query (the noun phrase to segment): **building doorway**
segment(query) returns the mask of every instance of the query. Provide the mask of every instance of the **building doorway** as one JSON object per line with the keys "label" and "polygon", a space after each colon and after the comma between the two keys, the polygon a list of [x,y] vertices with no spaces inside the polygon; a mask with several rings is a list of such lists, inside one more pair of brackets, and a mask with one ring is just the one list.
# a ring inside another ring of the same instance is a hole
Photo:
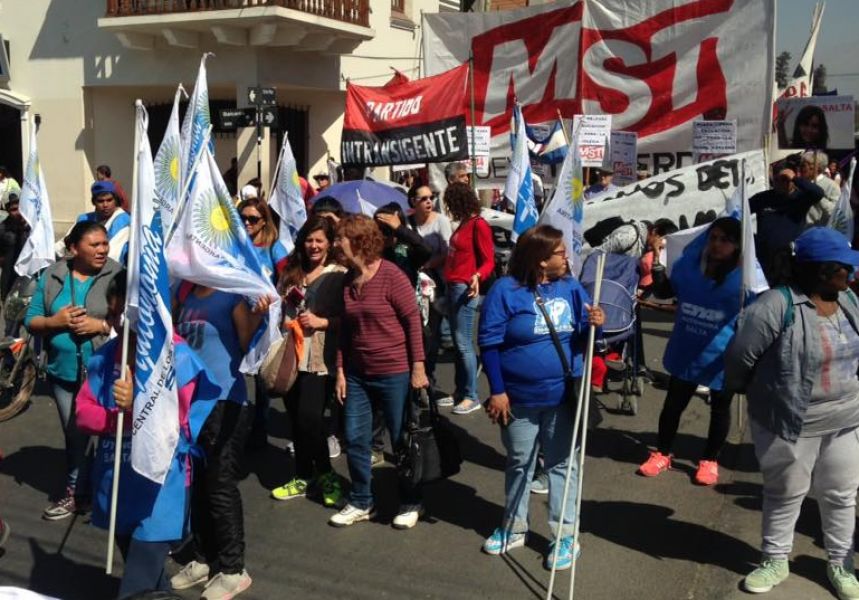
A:
{"label": "building doorway", "polygon": [[5,166],[11,174],[19,183],[23,181],[23,167],[21,117],[20,111],[16,108],[0,103],[0,166]]}

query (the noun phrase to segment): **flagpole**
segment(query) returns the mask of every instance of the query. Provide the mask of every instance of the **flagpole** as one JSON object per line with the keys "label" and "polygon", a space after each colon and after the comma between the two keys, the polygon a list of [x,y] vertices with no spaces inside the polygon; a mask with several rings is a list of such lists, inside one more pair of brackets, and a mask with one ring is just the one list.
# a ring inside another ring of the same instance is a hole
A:
{"label": "flagpole", "polygon": [[213,126],[210,124],[205,132],[200,149],[194,159],[188,173],[187,181],[183,182],[181,193],[178,199],[175,213],[168,232],[165,237],[164,248],[168,246],[175,232],[181,211],[184,209],[185,200],[193,180],[193,175],[197,168],[202,157],[203,153],[209,142]]}
{"label": "flagpole", "polygon": [[476,188],[476,179],[477,175],[476,166],[476,120],[475,97],[474,64],[475,66],[474,56],[473,52],[470,52],[469,59],[469,74],[470,96],[471,132],[471,166],[470,183],[472,188]]}
{"label": "flagpole", "polygon": [[268,197],[270,202],[273,193],[274,187],[276,184],[280,169],[281,162],[288,138],[288,132],[284,132],[284,137],[281,146],[277,161],[275,170],[272,177],[270,185],[268,189]]}
{"label": "flagpole", "polygon": [[[577,559],[575,545],[577,541],[579,530],[582,484],[586,437],[587,433],[588,405],[590,398],[590,384],[594,346],[596,334],[596,327],[591,325],[589,329],[589,336],[585,359],[585,372],[578,396],[578,402],[573,423],[573,431],[568,458],[563,495],[557,529],[554,533],[555,540],[550,578],[546,596],[547,600],[552,600],[553,594],[557,560],[559,555],[561,534],[563,529],[571,479],[573,462],[577,461],[577,485],[578,495],[576,501],[576,511],[574,515],[574,527],[572,555],[573,556],[571,573],[570,598],[572,599],[574,591],[574,583]],[[597,268],[594,293],[593,306],[598,308],[603,276],[605,259],[605,254],[600,254],[597,258]],[[581,450],[577,456],[576,450],[580,427],[582,431],[581,438]]]}
{"label": "flagpole", "polygon": [[[114,451],[114,461],[108,534],[108,546],[106,564],[106,575],[112,575],[115,542],[118,493],[123,445],[123,435],[125,410],[119,410],[117,414],[116,433]],[[138,232],[137,190],[139,165],[138,158],[141,134],[137,113],[143,108],[142,101],[138,98],[135,102],[135,122],[132,185],[132,206],[136,208],[132,210],[130,238],[136,239]],[[130,321],[127,317],[128,301],[128,295],[126,294],[122,334],[121,363],[120,378],[125,380],[128,366]],[[132,251],[128,256],[128,272],[133,272],[137,258]],[[135,242],[129,239],[129,247],[136,248]]]}

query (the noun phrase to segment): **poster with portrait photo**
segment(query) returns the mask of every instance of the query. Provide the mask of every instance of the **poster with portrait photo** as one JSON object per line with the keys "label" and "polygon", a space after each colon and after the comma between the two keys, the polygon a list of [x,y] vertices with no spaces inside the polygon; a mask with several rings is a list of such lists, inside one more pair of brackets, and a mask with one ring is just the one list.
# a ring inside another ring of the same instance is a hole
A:
{"label": "poster with portrait photo", "polygon": [[854,148],[854,100],[852,96],[811,96],[813,97],[779,99],[776,104],[777,110],[774,123],[778,139],[778,147],[780,151],[787,150],[797,151],[811,149],[826,151],[831,150],[845,150]]}

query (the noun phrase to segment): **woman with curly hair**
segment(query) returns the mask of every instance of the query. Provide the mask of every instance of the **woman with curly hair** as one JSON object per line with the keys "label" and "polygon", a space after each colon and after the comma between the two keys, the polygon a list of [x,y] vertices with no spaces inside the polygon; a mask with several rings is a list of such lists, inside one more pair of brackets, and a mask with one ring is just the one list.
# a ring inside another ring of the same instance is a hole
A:
{"label": "woman with curly hair", "polygon": [[490,226],[480,215],[480,206],[475,192],[465,183],[452,183],[446,189],[443,200],[451,219],[460,223],[451,236],[443,273],[447,289],[448,315],[456,350],[455,374],[454,413],[464,415],[481,409],[477,387],[477,359],[473,344],[474,325],[480,293],[480,283],[489,280],[495,267],[493,235]]}
{"label": "woman with curly hair", "polygon": [[[343,293],[344,306],[337,363],[336,396],[344,406],[346,449],[352,486],[346,506],[328,521],[332,526],[343,527],[371,519],[375,512],[371,484],[371,447],[374,404],[382,407],[390,437],[395,447],[399,445],[410,388],[424,388],[428,385],[424,364],[421,320],[413,288],[405,274],[394,264],[382,258],[384,238],[375,220],[362,215],[344,217],[338,224],[336,241],[350,268],[345,278]],[[419,490],[400,480],[401,507],[393,522],[394,528],[408,529],[416,524],[423,509]]]}

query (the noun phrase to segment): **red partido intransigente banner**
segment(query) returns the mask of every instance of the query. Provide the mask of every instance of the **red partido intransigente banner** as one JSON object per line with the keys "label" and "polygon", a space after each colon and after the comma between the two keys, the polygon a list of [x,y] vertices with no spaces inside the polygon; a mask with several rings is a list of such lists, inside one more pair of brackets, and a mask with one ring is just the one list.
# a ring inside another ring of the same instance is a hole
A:
{"label": "red partido intransigente banner", "polygon": [[341,162],[345,165],[362,165],[379,166],[403,164],[447,162],[463,159],[468,157],[465,110],[468,65],[464,64],[442,73],[418,80],[394,82],[382,87],[347,85],[346,106],[341,145]]}

